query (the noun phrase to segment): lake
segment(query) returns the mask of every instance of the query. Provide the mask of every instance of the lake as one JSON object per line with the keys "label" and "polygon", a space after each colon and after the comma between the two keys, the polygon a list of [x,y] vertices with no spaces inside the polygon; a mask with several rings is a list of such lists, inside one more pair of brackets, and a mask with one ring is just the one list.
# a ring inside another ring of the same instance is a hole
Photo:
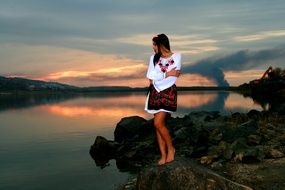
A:
{"label": "lake", "polygon": [[[32,96],[24,95],[19,96],[11,95],[0,95],[0,190],[27,189],[47,190],[54,189],[96,189],[105,190],[114,189],[125,182],[131,174],[119,171],[114,160],[110,161],[109,166],[102,169],[96,166],[94,161],[89,154],[90,146],[94,143],[96,136],[100,135],[112,140],[115,127],[122,117],[137,115],[149,119],[153,117],[144,111],[145,96],[145,92],[121,93],[106,93],[88,94],[79,96],[70,94],[64,95],[36,95]],[[247,112],[252,109],[263,110],[261,106],[257,104],[250,98],[246,98],[239,94],[231,92],[203,91],[178,92],[178,110],[171,116],[176,117],[182,117],[186,114],[192,111],[219,111],[223,114],[230,114],[236,112]]]}

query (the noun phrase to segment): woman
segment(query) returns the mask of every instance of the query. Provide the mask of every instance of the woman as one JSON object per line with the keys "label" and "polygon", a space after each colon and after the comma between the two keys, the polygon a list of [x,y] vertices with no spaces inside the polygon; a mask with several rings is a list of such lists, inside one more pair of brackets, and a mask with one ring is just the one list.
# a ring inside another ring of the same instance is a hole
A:
{"label": "woman", "polygon": [[177,78],[180,74],[181,62],[181,54],[171,52],[169,41],[168,38],[165,34],[160,34],[152,38],[153,44],[153,49],[155,54],[150,57],[149,67],[146,75],[150,82],[150,84],[145,106],[145,110],[149,113],[154,114],[154,125],[156,129],[157,140],[161,154],[161,158],[158,162],[159,166],[172,161],[173,161],[175,157],[175,149],[172,143],[172,140],[168,130],[165,125],[165,121],[168,116],[177,109],[177,92],[175,83]]}

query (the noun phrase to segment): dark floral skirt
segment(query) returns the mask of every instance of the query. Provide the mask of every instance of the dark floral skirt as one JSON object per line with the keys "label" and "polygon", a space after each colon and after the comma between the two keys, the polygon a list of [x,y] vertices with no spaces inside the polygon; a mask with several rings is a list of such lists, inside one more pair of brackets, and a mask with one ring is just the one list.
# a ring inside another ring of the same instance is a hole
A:
{"label": "dark floral skirt", "polygon": [[151,110],[157,110],[162,109],[170,111],[176,111],[177,109],[177,89],[175,84],[168,88],[162,91],[158,92],[156,90],[152,84],[149,87],[148,93],[149,93],[148,105],[148,109]]}

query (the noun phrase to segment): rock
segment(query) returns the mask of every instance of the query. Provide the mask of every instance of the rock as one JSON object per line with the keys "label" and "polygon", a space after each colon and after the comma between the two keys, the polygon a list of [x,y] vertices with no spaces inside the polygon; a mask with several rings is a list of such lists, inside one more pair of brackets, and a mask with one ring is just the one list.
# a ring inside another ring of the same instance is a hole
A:
{"label": "rock", "polygon": [[110,141],[101,136],[97,136],[94,143],[91,147],[89,152],[91,156],[94,160],[97,166],[104,167],[106,166],[110,159],[114,158],[116,154],[116,150],[118,146],[118,145],[116,142]]}
{"label": "rock", "polygon": [[144,129],[145,133],[144,134],[151,131],[148,127],[146,127],[147,122],[144,118],[137,116],[132,116],[130,117],[126,117],[121,119],[119,123],[117,125],[114,132],[114,137],[115,141],[120,143],[127,140],[131,140],[136,138],[140,136],[138,135],[141,135]]}
{"label": "rock", "polygon": [[250,110],[247,114],[248,117],[252,119],[256,119],[261,116],[261,112],[260,112],[256,110],[252,110],[254,109]]}
{"label": "rock", "polygon": [[186,157],[190,157],[192,155],[193,151],[193,147],[188,145],[189,144],[180,144],[177,148],[176,146],[177,151],[181,154],[179,155],[182,155]]}
{"label": "rock", "polygon": [[234,158],[235,161],[250,162],[259,161],[263,161],[263,160],[265,156],[264,151],[262,146],[248,146],[246,143],[246,139],[242,138],[240,138],[235,141],[235,142],[231,144],[231,147],[235,155]]}
{"label": "rock", "polygon": [[[276,109],[276,111],[280,114],[281,114],[285,115],[285,104],[284,101],[281,105],[280,103]],[[284,94],[285,91],[283,91],[283,92],[283,96],[285,93]]]}
{"label": "rock", "polygon": [[181,143],[188,142],[190,144],[195,144],[199,140],[199,136],[200,132],[194,127],[183,127],[174,132],[173,141],[176,143]]}
{"label": "rock", "polygon": [[275,190],[279,190],[284,189],[285,185],[285,158],[280,158],[282,159],[272,159],[264,160],[264,162],[260,163],[253,163],[249,164],[241,163],[243,164],[229,162],[226,164],[227,172],[227,177],[236,182],[252,187],[257,190],[268,190],[266,189]]}
{"label": "rock", "polygon": [[247,115],[242,113],[236,112],[237,113],[233,113],[229,118],[232,122],[239,123],[243,123],[247,121],[249,120],[247,119],[249,119]]}
{"label": "rock", "polygon": [[[285,169],[284,167],[285,161],[278,165],[272,164],[266,161],[272,158],[272,163],[285,159],[285,117],[275,112],[260,112],[252,110],[246,114],[236,113],[229,116],[221,116],[212,112],[197,112],[191,113],[182,118],[167,118],[166,125],[173,139],[173,142],[176,149],[176,158],[174,162],[158,167],[156,164],[160,156],[155,135],[155,129],[153,126],[153,119],[147,121],[143,118],[136,116],[124,118],[118,123],[115,132],[115,141],[109,141],[102,137],[97,137],[94,144],[90,147],[90,154],[95,161],[96,165],[102,167],[107,166],[110,159],[115,159],[117,167],[120,171],[126,171],[134,173],[139,173],[138,179],[135,183],[125,184],[124,189],[146,189],[245,189],[251,187],[257,189],[282,189],[285,185]],[[195,159],[197,163],[190,160]],[[201,166],[200,162],[206,164]],[[230,163],[232,167],[228,167]]]}
{"label": "rock", "polygon": [[218,128],[214,129],[214,130],[210,132],[209,138],[209,142],[214,144],[218,144],[222,139],[223,135],[219,128]]}
{"label": "rock", "polygon": [[264,145],[265,153],[267,158],[280,158],[284,157],[284,154],[281,147],[272,145],[266,145],[265,147]]}
{"label": "rock", "polygon": [[238,126],[236,132],[235,130],[236,134],[235,137],[237,138],[242,137],[246,137],[252,134],[255,134],[258,128],[258,125],[256,121],[254,120],[250,120]]}
{"label": "rock", "polygon": [[275,149],[271,149],[270,154],[271,157],[274,158],[280,158],[284,157],[284,155],[282,151]]}
{"label": "rock", "polygon": [[221,169],[223,166],[221,162],[219,161],[215,162],[214,161],[211,165],[211,168],[217,170]]}
{"label": "rock", "polygon": [[187,160],[185,158],[179,157],[174,161],[170,163],[160,166],[150,166],[142,170],[139,174],[137,179],[136,190],[165,190],[192,189],[199,190],[212,189],[221,190],[225,189],[238,190],[250,190],[253,188],[232,181],[204,167],[200,166],[193,161]]}
{"label": "rock", "polygon": [[253,134],[257,134],[258,126],[257,122],[254,120],[250,120],[246,122],[241,124],[236,127],[232,127],[228,129],[223,131],[223,136],[224,136],[223,140],[224,140],[231,143],[236,139],[240,138],[244,138],[248,137],[248,136]]}
{"label": "rock", "polygon": [[[233,152],[233,151],[230,144],[224,141],[222,141],[217,145],[219,146],[213,146],[209,148],[208,155],[209,156],[216,159],[216,158],[220,158],[224,160],[230,160],[232,158]],[[213,163],[208,161],[208,164]],[[212,161],[214,161],[213,159]]]}
{"label": "rock", "polygon": [[203,164],[207,164],[207,165],[213,162],[214,159],[218,157],[218,155],[211,155],[209,156],[205,156],[201,157],[200,163]]}
{"label": "rock", "polygon": [[251,136],[250,134],[247,138],[247,144],[250,145],[256,145],[260,144],[261,140],[261,137],[260,136],[251,134]]}
{"label": "rock", "polygon": [[197,124],[202,123],[206,121],[210,121],[210,120],[218,118],[220,115],[220,113],[216,111],[211,112],[205,111],[202,111],[198,112],[192,112],[186,116],[190,117],[193,122],[193,123]]}
{"label": "rock", "polygon": [[182,128],[176,131],[175,131],[174,135],[175,133],[175,137],[174,141],[178,142],[182,141],[180,142],[184,142],[190,138],[189,134],[190,128],[188,127],[182,127]]}

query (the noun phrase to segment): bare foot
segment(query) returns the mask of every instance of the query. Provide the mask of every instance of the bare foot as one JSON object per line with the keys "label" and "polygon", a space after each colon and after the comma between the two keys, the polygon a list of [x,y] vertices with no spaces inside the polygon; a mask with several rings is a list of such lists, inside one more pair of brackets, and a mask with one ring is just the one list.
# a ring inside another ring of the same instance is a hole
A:
{"label": "bare foot", "polygon": [[174,160],[175,156],[175,151],[176,153],[175,148],[172,148],[172,150],[169,150],[167,156],[166,160],[164,161],[167,163],[172,162]]}
{"label": "bare foot", "polygon": [[162,158],[158,161],[158,165],[162,165],[166,163],[166,156],[162,156]]}

